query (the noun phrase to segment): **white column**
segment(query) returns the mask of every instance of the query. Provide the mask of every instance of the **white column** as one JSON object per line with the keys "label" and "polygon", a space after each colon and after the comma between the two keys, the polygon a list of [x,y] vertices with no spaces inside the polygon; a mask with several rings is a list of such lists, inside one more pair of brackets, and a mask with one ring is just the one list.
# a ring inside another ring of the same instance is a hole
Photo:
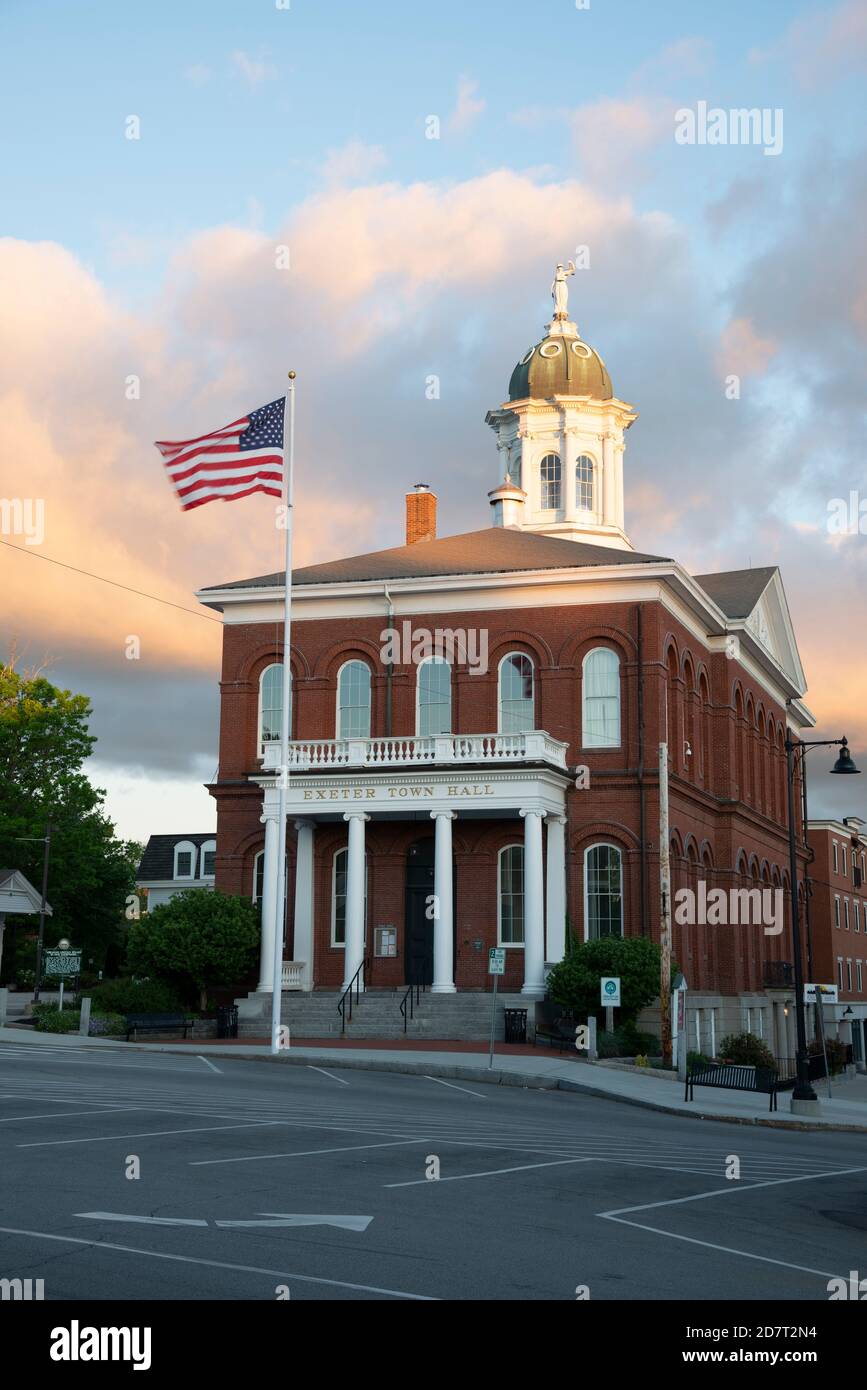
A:
{"label": "white column", "polygon": [[[348,822],[348,842],[345,929],[345,963],[343,989],[348,987],[364,959],[365,864],[365,822],[371,818],[362,812],[347,812],[343,818]],[[363,975],[360,982],[363,989]]]}
{"label": "white column", "polygon": [[607,430],[603,436],[603,481],[602,522],[606,525],[616,525],[616,499],[614,435]]}
{"label": "white column", "polygon": [[625,528],[624,492],[623,483],[624,449],[623,443],[617,443],[614,449],[615,467],[614,471],[615,493],[615,505],[613,521],[621,530]]}
{"label": "white column", "polygon": [[435,823],[435,849],[434,886],[435,906],[432,992],[443,993],[455,993],[453,937],[453,885],[452,820],[456,818],[456,813],[450,812],[432,812],[431,817]]}
{"label": "white column", "polygon": [[294,960],[305,963],[302,975],[302,989],[308,992],[313,989],[313,969],[314,947],[313,921],[314,843],[315,827],[312,822],[301,820],[295,822],[297,837],[295,899],[294,920]]}
{"label": "white column", "polygon": [[546,890],[546,947],[545,958],[548,963],[556,964],[564,958],[566,946],[565,836],[566,816],[547,816]]}
{"label": "white column", "polygon": [[564,517],[567,522],[575,522],[577,515],[577,494],[575,470],[577,451],[577,441],[573,428],[565,427],[562,433],[562,447],[561,451],[563,487]]}
{"label": "white column", "polygon": [[272,992],[275,935],[276,927],[276,869],[278,842],[277,809],[267,811],[260,819],[265,826],[265,840],[261,913],[261,939],[259,992]]}
{"label": "white column", "polygon": [[544,995],[544,939],[543,894],[542,811],[521,809],[520,814],[525,824],[524,863],[524,980],[521,993],[541,999]]}

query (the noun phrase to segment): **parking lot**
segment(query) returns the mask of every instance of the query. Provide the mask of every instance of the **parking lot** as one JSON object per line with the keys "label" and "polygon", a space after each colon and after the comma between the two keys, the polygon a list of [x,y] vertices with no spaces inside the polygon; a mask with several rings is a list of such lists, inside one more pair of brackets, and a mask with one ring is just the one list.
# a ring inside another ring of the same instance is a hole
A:
{"label": "parking lot", "polygon": [[4,1178],[0,1200],[0,1277],[45,1279],[45,1299],[576,1299],[758,1299],[828,1300],[827,1280],[866,1266],[867,1172],[863,1135],[782,1131],[683,1119],[566,1092],[466,1084],[413,1075],[303,1066],[140,1050],[38,1048],[24,1041],[0,1046],[0,1148]]}

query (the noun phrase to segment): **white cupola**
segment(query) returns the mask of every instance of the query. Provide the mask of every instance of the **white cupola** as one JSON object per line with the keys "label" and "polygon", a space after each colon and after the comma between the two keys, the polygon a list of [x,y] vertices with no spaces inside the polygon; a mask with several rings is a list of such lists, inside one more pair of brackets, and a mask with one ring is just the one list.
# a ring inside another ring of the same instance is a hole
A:
{"label": "white cupola", "polygon": [[623,454],[625,432],[637,417],[635,409],[615,396],[609,374],[598,352],[582,340],[576,324],[568,319],[566,277],[575,271],[570,261],[568,269],[558,266],[552,290],[556,309],[544,339],[528,350],[511,375],[508,402],[487,414],[486,423],[495,431],[500,458],[498,476],[505,481],[490,494],[494,523],[548,535],[631,550],[624,526]]}

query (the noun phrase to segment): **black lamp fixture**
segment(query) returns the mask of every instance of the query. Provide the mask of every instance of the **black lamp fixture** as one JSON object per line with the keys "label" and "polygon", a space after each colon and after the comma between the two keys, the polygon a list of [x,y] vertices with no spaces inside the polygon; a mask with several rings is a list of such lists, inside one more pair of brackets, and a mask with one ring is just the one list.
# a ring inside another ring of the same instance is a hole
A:
{"label": "black lamp fixture", "polygon": [[790,869],[793,964],[797,1047],[796,1066],[796,1082],[792,1097],[793,1101],[817,1102],[817,1097],[809,1080],[804,997],[804,989],[799,910],[799,897],[796,842],[794,785],[796,758],[801,761],[812,747],[839,747],[840,752],[830,772],[840,775],[858,774],[860,770],[854,764],[845,736],[836,740],[796,740],[787,734],[785,745],[787,761],[788,820]]}

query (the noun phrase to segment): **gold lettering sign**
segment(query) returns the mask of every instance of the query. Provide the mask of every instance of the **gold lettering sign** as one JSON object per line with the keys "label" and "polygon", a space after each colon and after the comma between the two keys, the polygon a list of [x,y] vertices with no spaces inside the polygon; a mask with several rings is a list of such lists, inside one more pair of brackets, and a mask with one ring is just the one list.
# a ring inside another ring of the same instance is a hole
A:
{"label": "gold lettering sign", "polygon": [[433,784],[400,784],[371,787],[346,787],[304,788],[302,799],[306,802],[327,802],[367,800],[416,801],[442,797],[452,800],[494,796],[494,785],[489,783],[455,783],[444,786]]}

